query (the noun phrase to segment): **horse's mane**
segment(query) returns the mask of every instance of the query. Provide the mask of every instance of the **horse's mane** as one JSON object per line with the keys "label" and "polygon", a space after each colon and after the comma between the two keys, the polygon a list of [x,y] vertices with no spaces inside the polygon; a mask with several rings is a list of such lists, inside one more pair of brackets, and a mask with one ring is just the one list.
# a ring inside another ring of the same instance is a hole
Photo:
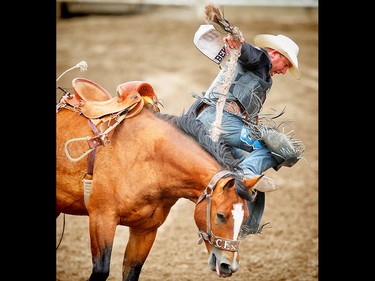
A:
{"label": "horse's mane", "polygon": [[221,141],[215,142],[211,139],[206,130],[203,124],[200,120],[185,114],[178,116],[167,114],[158,113],[157,115],[162,119],[173,125],[191,137],[202,146],[202,148],[212,155],[217,161],[222,166],[231,171],[239,170],[238,164],[238,160],[234,158],[230,149],[226,144]]}
{"label": "horse's mane", "polygon": [[250,194],[242,182],[240,177],[236,172],[243,170],[238,166],[239,162],[238,159],[234,158],[229,146],[219,139],[217,142],[213,141],[206,131],[205,127],[201,121],[197,119],[193,116],[188,114],[183,114],[179,116],[168,114],[163,113],[155,112],[156,115],[163,120],[164,120],[173,125],[180,130],[191,137],[200,144],[201,147],[214,157],[217,162],[224,168],[232,172],[231,176],[235,179],[236,190],[239,196],[249,201],[253,201],[255,197]]}

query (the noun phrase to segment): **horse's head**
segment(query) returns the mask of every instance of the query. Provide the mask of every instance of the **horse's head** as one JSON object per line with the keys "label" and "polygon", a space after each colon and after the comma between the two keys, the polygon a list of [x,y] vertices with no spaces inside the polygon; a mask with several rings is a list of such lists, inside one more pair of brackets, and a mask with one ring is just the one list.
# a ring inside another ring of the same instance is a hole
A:
{"label": "horse's head", "polygon": [[239,250],[241,235],[241,227],[249,215],[249,211],[245,199],[251,200],[250,192],[262,176],[257,177],[241,182],[233,178],[228,171],[222,171],[214,176],[199,199],[196,204],[194,216],[196,224],[199,230],[200,244],[203,240],[209,254],[208,264],[211,270],[216,272],[219,277],[229,277],[239,269]]}

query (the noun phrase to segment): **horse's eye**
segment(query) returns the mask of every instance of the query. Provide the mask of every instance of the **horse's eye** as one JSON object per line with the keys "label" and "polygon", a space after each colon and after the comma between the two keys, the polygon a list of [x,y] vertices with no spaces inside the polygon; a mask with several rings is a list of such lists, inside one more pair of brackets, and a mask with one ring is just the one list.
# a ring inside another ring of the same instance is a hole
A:
{"label": "horse's eye", "polygon": [[223,214],[217,213],[216,215],[219,222],[223,222],[222,223],[226,221],[225,216]]}

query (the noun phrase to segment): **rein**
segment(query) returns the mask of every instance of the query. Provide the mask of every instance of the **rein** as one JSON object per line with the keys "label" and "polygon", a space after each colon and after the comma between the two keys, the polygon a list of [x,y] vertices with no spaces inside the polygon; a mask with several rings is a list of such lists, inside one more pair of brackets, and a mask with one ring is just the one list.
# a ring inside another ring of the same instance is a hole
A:
{"label": "rein", "polygon": [[218,181],[223,177],[232,174],[232,172],[228,170],[222,170],[216,174],[210,181],[206,187],[204,192],[199,198],[196,204],[197,206],[203,199],[207,200],[206,224],[207,228],[207,232],[202,231],[204,230],[198,229],[199,240],[197,244],[202,244],[203,240],[205,240],[215,247],[219,249],[235,252],[239,251],[240,240],[233,240],[224,238],[214,235],[211,229],[211,221],[210,217],[211,213],[211,203],[212,195]]}

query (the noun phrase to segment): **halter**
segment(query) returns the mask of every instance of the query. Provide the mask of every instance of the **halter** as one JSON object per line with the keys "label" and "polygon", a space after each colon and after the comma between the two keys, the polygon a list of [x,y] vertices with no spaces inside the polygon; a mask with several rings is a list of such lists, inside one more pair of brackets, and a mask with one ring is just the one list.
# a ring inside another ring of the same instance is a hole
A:
{"label": "halter", "polygon": [[228,170],[222,170],[217,173],[210,181],[203,194],[199,198],[196,204],[197,206],[203,199],[207,199],[207,213],[206,217],[207,233],[198,228],[199,239],[198,244],[200,244],[205,240],[215,247],[219,249],[235,252],[239,251],[240,240],[233,240],[220,237],[214,235],[211,229],[211,223],[210,219],[211,209],[211,203],[212,195],[218,180],[227,175],[232,174],[232,172]]}

